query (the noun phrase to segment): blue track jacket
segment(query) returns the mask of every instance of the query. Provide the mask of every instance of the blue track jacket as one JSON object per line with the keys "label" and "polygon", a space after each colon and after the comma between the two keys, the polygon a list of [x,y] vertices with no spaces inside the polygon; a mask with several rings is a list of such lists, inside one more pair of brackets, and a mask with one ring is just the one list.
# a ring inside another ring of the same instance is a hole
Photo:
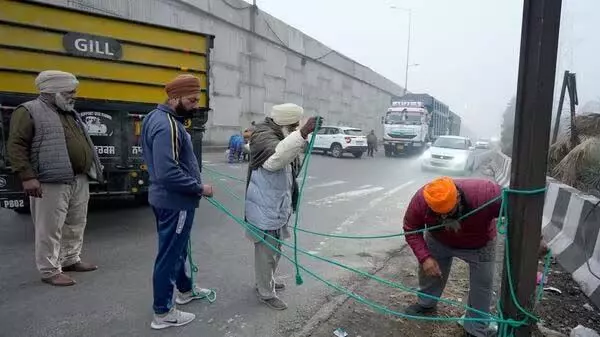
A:
{"label": "blue track jacket", "polygon": [[150,180],[149,193],[149,203],[153,206],[158,208],[178,210],[187,210],[197,208],[202,194],[202,186],[198,161],[193,151],[193,147],[190,136],[171,108],[165,105],[158,105],[156,109],[151,112],[144,118],[141,135],[144,161],[147,163]]}

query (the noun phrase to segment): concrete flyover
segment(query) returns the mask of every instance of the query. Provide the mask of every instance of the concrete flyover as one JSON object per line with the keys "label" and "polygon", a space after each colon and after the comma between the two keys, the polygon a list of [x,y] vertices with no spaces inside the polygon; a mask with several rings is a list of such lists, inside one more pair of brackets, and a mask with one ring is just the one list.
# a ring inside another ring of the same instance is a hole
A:
{"label": "concrete flyover", "polygon": [[63,0],[41,0],[48,3],[162,25],[181,28],[215,35],[214,47],[210,57],[210,104],[211,110],[204,145],[224,145],[232,133],[249,126],[251,121],[261,120],[273,105],[288,102],[303,105],[308,115],[319,114],[326,118],[328,124],[344,124],[377,131],[380,138],[383,132],[380,120],[388,106],[392,96],[403,95],[403,88],[368,68],[348,58],[272,16],[255,8],[242,0],[132,0],[124,1],[102,0],[77,1]]}

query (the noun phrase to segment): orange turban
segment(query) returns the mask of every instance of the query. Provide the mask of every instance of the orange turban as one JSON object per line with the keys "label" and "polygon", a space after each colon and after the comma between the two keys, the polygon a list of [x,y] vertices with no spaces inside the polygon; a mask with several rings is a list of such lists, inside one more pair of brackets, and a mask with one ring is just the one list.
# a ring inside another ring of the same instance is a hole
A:
{"label": "orange turban", "polygon": [[425,186],[422,193],[427,204],[435,213],[441,214],[445,214],[450,212],[454,209],[458,202],[458,191],[456,186],[452,179],[448,177],[442,177],[432,181]]}

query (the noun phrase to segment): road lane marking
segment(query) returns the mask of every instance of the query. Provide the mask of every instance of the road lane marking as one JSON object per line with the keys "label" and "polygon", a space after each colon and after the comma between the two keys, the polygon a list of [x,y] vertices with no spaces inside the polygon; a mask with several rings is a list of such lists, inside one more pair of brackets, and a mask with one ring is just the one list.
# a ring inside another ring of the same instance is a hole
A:
{"label": "road lane marking", "polygon": [[[414,184],[414,181],[409,181],[407,182],[387,191],[382,195],[370,201],[368,205],[353,214],[344,220],[341,225],[336,228],[334,234],[340,234],[347,227],[352,225],[366,213],[370,211],[380,203],[406,188]],[[315,249],[318,251],[324,247],[325,247],[330,238],[326,238],[321,242],[319,243],[319,247]]]}
{"label": "road lane marking", "polygon": [[364,185],[358,188],[361,188],[359,189],[369,188],[373,186],[374,185]]}
{"label": "road lane marking", "polygon": [[318,188],[329,187],[344,184],[346,183],[346,181],[336,180],[337,181],[333,181],[315,185],[306,187],[306,190],[309,190]]}
{"label": "road lane marking", "polygon": [[308,202],[308,204],[317,206],[321,206],[325,205],[329,206],[335,203],[343,202],[348,201],[355,198],[363,197],[370,194],[378,192],[385,189],[379,186],[378,187],[374,187],[366,189],[361,189],[347,192],[343,192],[320,199],[314,201]]}

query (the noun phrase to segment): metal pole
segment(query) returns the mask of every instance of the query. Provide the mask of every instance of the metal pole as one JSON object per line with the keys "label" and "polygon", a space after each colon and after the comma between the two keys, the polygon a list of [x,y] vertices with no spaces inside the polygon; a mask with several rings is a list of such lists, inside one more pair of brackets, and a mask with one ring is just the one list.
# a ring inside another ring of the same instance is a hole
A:
{"label": "metal pole", "polygon": [[553,144],[557,141],[558,131],[559,133],[560,121],[561,115],[564,103],[565,93],[567,85],[567,83],[569,75],[569,71],[568,70],[564,72],[564,75],[562,87],[557,111],[556,116],[555,124],[553,132],[552,143]]}
{"label": "metal pole", "polygon": [[[546,180],[547,155],[549,142],[540,140],[549,139],[551,122],[562,0],[524,0],[521,45],[516,105],[514,138],[511,171],[511,189],[530,190],[546,187]],[[507,236],[509,244],[506,251],[501,298],[504,317],[518,321],[529,318],[521,312],[513,300],[513,296],[525,310],[531,312],[534,304],[534,292],[536,283],[537,261],[537,254],[541,233],[541,222],[544,203],[544,194],[526,195],[511,193],[509,197],[508,212],[509,223]],[[514,329],[515,337],[530,336],[532,320],[528,320],[529,324]],[[512,292],[508,282],[509,270],[513,285]]]}
{"label": "metal pole", "polygon": [[408,76],[410,49],[411,37],[411,28],[412,14],[412,10],[408,8],[408,18],[409,18],[408,23],[408,27],[407,48],[406,60],[405,73],[405,77],[404,92],[405,96],[407,94]]}
{"label": "metal pole", "polygon": [[576,82],[574,73],[569,73],[568,83],[567,88],[569,94],[570,112],[570,126],[571,124],[570,133],[571,149],[579,145],[579,139],[576,125],[575,124],[575,117],[577,101]]}

